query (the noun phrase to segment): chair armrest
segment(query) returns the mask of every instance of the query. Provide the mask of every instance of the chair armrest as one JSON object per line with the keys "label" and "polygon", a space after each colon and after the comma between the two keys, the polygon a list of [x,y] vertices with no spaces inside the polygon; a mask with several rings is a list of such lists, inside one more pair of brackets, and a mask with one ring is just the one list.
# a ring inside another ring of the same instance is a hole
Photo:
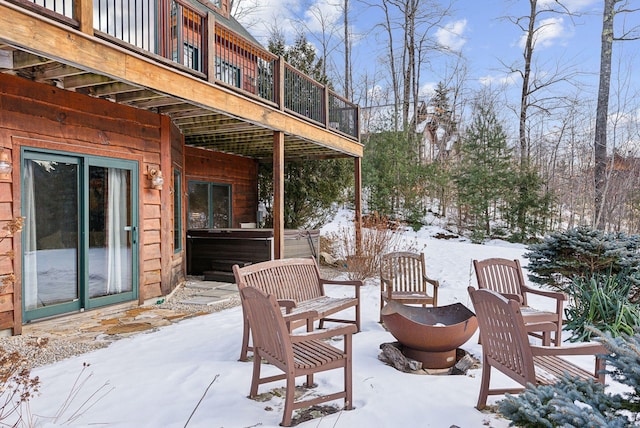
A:
{"label": "chair armrest", "polygon": [[363,284],[363,282],[359,280],[336,280],[319,278],[321,279],[319,281],[321,285],[327,284],[344,285],[354,286],[357,288],[361,287]]}
{"label": "chair armrest", "polygon": [[357,331],[357,326],[353,324],[329,328],[328,329],[316,330],[312,332],[301,333],[297,334],[290,335],[292,343],[299,343],[308,341],[313,340],[320,340],[338,336],[342,336],[346,335],[355,334]]}
{"label": "chair armrest", "polygon": [[517,302],[521,305],[523,304],[523,297],[517,294],[505,293],[500,293],[501,295],[507,299],[511,300],[515,300]]}
{"label": "chair armrest", "polygon": [[555,299],[561,301],[567,300],[567,296],[564,293],[537,289],[531,288],[525,285],[522,285],[521,288],[523,292],[531,293],[534,294]]}
{"label": "chair armrest", "polygon": [[359,301],[360,295],[360,288],[363,284],[363,281],[357,280],[335,280],[319,278],[319,283],[322,294],[325,294],[324,284],[342,285],[354,287],[355,292],[355,296]]}
{"label": "chair armrest", "polygon": [[558,356],[581,355],[593,355],[595,356],[605,354],[609,354],[607,350],[601,343],[587,343],[583,344],[578,344],[570,346],[545,346],[531,345],[530,348],[533,356]]}
{"label": "chair armrest", "polygon": [[438,286],[439,288],[439,281],[434,279],[432,279],[428,277],[425,275],[423,275],[424,280],[429,283],[433,286],[437,288]]}
{"label": "chair armrest", "polygon": [[295,300],[287,299],[279,299],[278,302],[279,306],[285,308],[287,314],[291,313],[292,309],[296,308],[297,304]]}
{"label": "chair armrest", "polygon": [[313,320],[319,318],[318,312],[314,310],[307,310],[309,311],[294,312],[283,315],[284,321],[287,323],[298,320],[305,319],[309,320],[309,319]]}
{"label": "chair armrest", "polygon": [[386,294],[390,300],[393,292],[393,283],[391,279],[385,278],[381,278],[380,282],[381,284],[381,292],[382,294]]}
{"label": "chair armrest", "polygon": [[553,322],[534,322],[532,323],[525,323],[525,329],[529,332],[537,332],[550,331],[548,332],[556,331],[557,327],[557,324]]}

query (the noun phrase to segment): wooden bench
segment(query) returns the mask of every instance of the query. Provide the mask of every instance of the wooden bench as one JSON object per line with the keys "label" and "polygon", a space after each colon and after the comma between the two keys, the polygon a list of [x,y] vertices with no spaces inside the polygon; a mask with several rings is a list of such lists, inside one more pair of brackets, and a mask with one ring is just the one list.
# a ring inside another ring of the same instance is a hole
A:
{"label": "wooden bench", "polygon": [[[323,328],[324,322],[336,322],[356,325],[358,331],[360,331],[360,289],[363,281],[331,280],[321,278],[319,269],[314,258],[292,258],[257,263],[244,267],[233,265],[233,271],[237,286],[240,290],[248,286],[257,288],[266,294],[275,296],[280,305],[287,314],[312,311],[317,313],[315,320],[319,321],[319,327]],[[243,310],[243,319],[244,327],[240,361],[247,361],[247,351],[254,350],[249,345],[250,327],[244,301],[241,299]],[[335,284],[343,286],[349,286],[352,290],[352,297],[330,297],[325,294],[325,288],[326,284]],[[306,323],[308,331],[312,331],[314,318],[309,321],[299,319],[288,324],[290,331]],[[329,316],[350,308],[354,308],[355,313],[352,319],[330,317]]]}

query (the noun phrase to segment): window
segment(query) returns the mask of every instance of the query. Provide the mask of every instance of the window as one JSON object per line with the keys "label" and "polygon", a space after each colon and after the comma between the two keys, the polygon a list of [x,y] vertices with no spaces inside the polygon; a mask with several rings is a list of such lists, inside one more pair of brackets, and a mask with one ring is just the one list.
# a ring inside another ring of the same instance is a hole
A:
{"label": "window", "polygon": [[198,48],[187,43],[184,43],[184,60],[183,64],[193,70],[201,71],[199,60],[199,52]]}
{"label": "window", "polygon": [[180,252],[182,249],[182,197],[181,199],[182,192],[181,173],[178,169],[174,169],[173,176],[174,202],[174,231],[173,229],[174,237],[174,252]]}
{"label": "window", "polygon": [[240,88],[241,86],[241,79],[240,68],[229,63],[221,60],[220,58],[216,58],[216,78],[230,85]]}
{"label": "window", "polygon": [[231,186],[229,185],[198,181],[189,181],[188,188],[188,229],[226,228],[231,227]]}

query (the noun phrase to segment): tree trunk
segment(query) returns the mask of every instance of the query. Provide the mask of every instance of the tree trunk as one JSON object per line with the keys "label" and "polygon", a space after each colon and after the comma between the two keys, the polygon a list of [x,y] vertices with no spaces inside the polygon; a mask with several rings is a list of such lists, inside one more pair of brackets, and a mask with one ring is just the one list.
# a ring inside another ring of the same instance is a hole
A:
{"label": "tree trunk", "polygon": [[351,69],[350,58],[351,54],[350,47],[349,20],[348,12],[349,10],[349,0],[344,0],[344,35],[345,57],[345,72],[344,77],[345,81],[344,88],[344,96],[346,100],[352,101],[351,87]]}
{"label": "tree trunk", "polygon": [[604,208],[606,201],[606,175],[607,153],[607,125],[611,70],[612,47],[614,35],[613,31],[614,7],[618,0],[604,0],[603,23],[601,38],[601,56],[600,73],[596,117],[594,149],[595,166],[594,171],[594,188],[595,192],[594,203],[594,217],[593,224],[597,229],[604,230],[605,221]]}

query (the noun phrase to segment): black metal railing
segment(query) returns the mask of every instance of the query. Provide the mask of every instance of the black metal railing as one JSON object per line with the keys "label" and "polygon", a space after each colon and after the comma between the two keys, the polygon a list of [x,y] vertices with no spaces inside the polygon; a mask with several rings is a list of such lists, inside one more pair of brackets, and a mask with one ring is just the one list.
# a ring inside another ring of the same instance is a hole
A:
{"label": "black metal railing", "polygon": [[284,71],[284,108],[289,111],[305,117],[321,124],[325,124],[325,119],[324,86],[309,77],[298,71],[288,64],[285,64]]}
{"label": "black metal railing", "polygon": [[156,5],[156,0],[94,0],[93,20],[95,29],[144,50],[155,53],[157,52],[158,22],[159,18]]}
{"label": "black metal railing", "polygon": [[276,102],[275,86],[276,68],[278,57],[266,50],[247,41],[231,30],[219,24],[216,24],[215,69],[215,78],[220,81],[230,86],[241,89],[268,101]]}

